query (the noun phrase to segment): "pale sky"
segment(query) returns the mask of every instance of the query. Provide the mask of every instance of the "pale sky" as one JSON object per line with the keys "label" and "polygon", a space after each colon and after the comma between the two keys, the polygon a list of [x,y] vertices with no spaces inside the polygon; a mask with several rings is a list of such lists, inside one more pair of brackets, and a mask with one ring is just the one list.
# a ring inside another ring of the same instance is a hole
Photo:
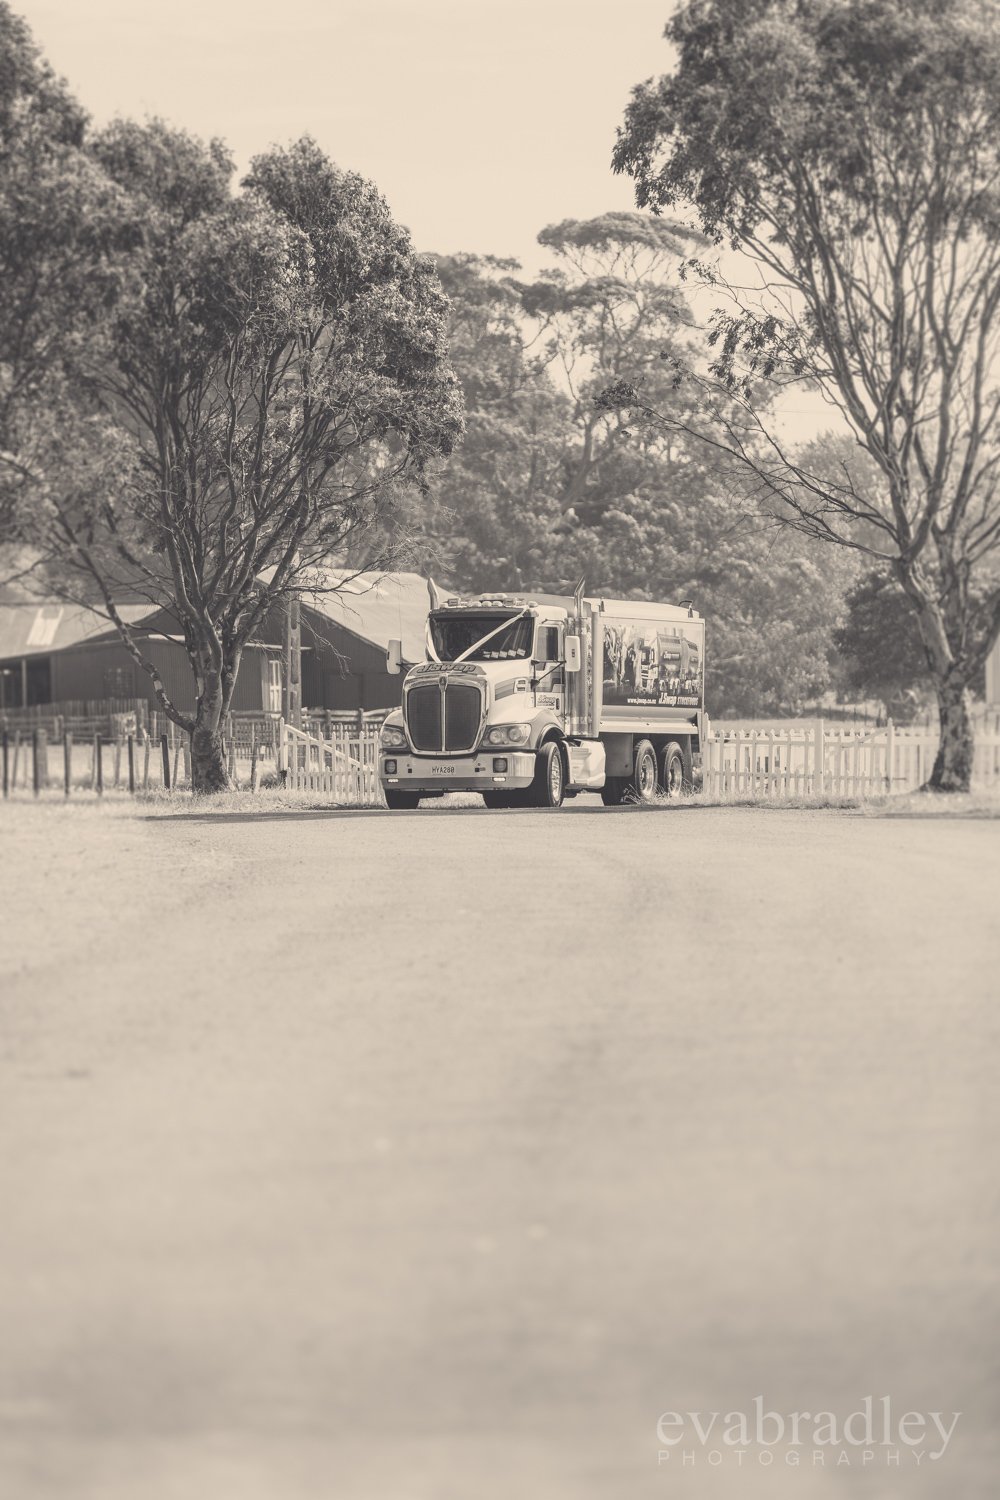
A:
{"label": "pale sky", "polygon": [[470,251],[516,257],[531,272],[547,262],[534,237],[548,223],[634,207],[631,181],[611,174],[609,157],[632,85],[669,68],[670,52],[662,36],[672,0],[457,0],[297,0],[47,0],[10,0],[29,23],[40,48],[99,125],[114,116],[158,115],[201,136],[222,135],[244,169],[254,153],[309,132],[338,165],[373,178],[420,251]]}
{"label": "pale sky", "polygon": [[[241,174],[255,153],[311,133],[336,164],[373,179],[421,252],[469,251],[516,258],[531,275],[552,261],[535,241],[546,224],[635,208],[631,180],[611,174],[610,156],[632,85],[671,69],[672,52],[662,37],[674,0],[370,0],[240,0],[10,0],[32,29],[37,44],[99,126],[118,114],[139,119],[155,114],[204,138],[219,135],[230,145]],[[837,423],[816,398],[795,391],[778,403],[786,438],[803,439]]]}

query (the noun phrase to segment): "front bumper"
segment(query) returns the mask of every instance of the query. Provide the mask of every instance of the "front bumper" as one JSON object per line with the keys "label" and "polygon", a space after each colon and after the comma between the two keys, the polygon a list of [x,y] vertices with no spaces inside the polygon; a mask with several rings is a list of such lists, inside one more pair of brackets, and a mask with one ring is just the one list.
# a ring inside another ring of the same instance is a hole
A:
{"label": "front bumper", "polygon": [[[415,756],[408,752],[379,752],[379,776],[383,787],[406,790],[418,790],[426,794],[454,791],[512,790],[527,788],[534,778],[536,757],[534,753],[490,748],[490,752],[467,756]],[[506,762],[504,770],[499,768],[499,762]]]}

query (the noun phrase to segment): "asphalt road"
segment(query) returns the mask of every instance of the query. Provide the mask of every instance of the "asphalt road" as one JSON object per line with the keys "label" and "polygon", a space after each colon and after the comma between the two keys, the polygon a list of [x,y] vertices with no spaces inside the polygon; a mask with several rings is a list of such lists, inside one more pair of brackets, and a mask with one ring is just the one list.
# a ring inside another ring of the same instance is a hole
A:
{"label": "asphalt road", "polygon": [[[4,855],[0,1359],[0,1494],[7,1500],[636,1500],[662,1496],[989,1497],[1000,1487],[997,1439],[998,823],[727,809],[608,810],[579,803],[560,812],[289,815],[256,821],[172,818],[105,826],[82,815],[59,824],[58,843],[24,835]],[[694,1440],[665,1448],[655,1429],[662,1412],[715,1412],[767,1410],[848,1416],[870,1394],[894,1415],[963,1412],[940,1460],[914,1445],[804,1447],[796,1455]]]}

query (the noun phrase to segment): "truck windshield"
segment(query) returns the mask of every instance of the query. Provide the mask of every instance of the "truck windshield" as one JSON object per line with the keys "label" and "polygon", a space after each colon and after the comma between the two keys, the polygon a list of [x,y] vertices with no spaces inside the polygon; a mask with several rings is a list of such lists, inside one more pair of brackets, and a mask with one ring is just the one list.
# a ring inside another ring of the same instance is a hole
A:
{"label": "truck windshield", "polygon": [[[478,641],[495,629],[503,619],[502,614],[458,615],[450,614],[430,616],[432,639],[439,658],[443,662],[454,661]],[[522,615],[512,619],[510,625],[493,636],[482,649],[471,650],[468,660],[527,659],[530,655],[534,622],[530,616]]]}

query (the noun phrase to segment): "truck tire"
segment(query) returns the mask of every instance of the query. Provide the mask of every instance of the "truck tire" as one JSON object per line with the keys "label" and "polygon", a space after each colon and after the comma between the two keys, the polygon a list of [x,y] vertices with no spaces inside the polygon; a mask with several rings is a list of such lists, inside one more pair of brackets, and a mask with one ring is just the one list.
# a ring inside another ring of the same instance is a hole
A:
{"label": "truck tire", "polygon": [[668,742],[662,753],[660,782],[666,797],[673,799],[690,794],[692,790],[692,768],[690,762],[690,751],[686,754],[679,742]]}
{"label": "truck tire", "polygon": [[633,772],[627,783],[627,795],[631,801],[639,803],[649,803],[655,800],[658,788],[658,771],[656,755],[652,745],[648,740],[641,740],[635,745]]}
{"label": "truck tire", "polygon": [[408,810],[417,809],[422,793],[391,788],[385,788],[384,793],[387,806],[390,810]]}
{"label": "truck tire", "polygon": [[559,807],[564,799],[566,780],[565,764],[560,744],[550,740],[537,751],[535,776],[529,792],[530,804],[537,807]]}

